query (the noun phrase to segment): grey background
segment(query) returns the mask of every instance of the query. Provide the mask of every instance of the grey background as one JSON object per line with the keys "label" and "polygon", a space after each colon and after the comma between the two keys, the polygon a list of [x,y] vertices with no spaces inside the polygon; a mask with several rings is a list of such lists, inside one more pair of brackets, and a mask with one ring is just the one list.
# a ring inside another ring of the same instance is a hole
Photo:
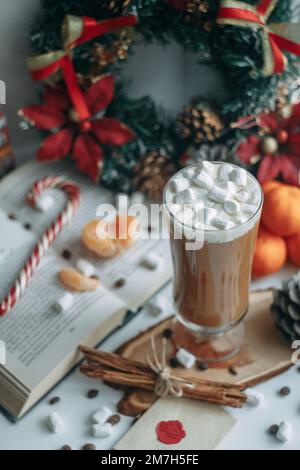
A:
{"label": "grey background", "polygon": [[[29,53],[29,26],[39,8],[39,0],[0,0],[0,79],[6,81],[7,95],[6,105],[0,107],[8,115],[9,127],[17,162],[20,163],[34,156],[40,138],[37,131],[23,132],[19,126],[18,109],[37,101],[37,84],[32,82],[27,70],[26,59]],[[155,98],[156,102],[164,105],[174,113],[182,107],[191,96],[200,93],[205,96],[219,94],[218,77],[209,67],[196,65],[196,57],[184,55],[179,45],[173,44],[164,49],[156,44],[148,47],[139,47],[126,66],[126,73],[129,78],[135,77],[131,92],[135,97],[150,94]]]}

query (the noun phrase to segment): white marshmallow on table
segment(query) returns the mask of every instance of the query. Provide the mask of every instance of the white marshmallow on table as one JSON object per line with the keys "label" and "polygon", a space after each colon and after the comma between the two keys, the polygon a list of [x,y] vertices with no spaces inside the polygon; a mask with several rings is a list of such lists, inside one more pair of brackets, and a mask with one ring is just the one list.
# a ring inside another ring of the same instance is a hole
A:
{"label": "white marshmallow on table", "polygon": [[251,406],[256,407],[260,406],[263,402],[264,400],[264,396],[263,394],[252,389],[248,389],[247,392],[247,401],[245,402]]}
{"label": "white marshmallow on table", "polygon": [[216,201],[214,202],[225,203],[230,197],[230,193],[226,190],[222,188],[219,186],[215,185],[211,190],[208,196],[211,200]]}
{"label": "white marshmallow on table", "polygon": [[247,186],[248,178],[247,173],[244,169],[240,168],[234,168],[232,171],[230,176],[231,180],[232,181],[238,186],[243,187]]}
{"label": "white marshmallow on table", "polygon": [[107,419],[113,415],[112,411],[107,407],[105,406],[103,406],[99,408],[92,416],[93,421],[98,424],[102,424],[106,423]]}
{"label": "white marshmallow on table", "polygon": [[241,211],[247,214],[252,215],[257,211],[257,206],[256,206],[252,204],[248,204],[246,203],[241,205]]}
{"label": "white marshmallow on table", "polygon": [[225,181],[229,181],[230,179],[231,172],[232,170],[232,166],[228,164],[225,164],[221,165],[218,172],[218,176],[220,180]]}
{"label": "white marshmallow on table", "polygon": [[54,308],[55,310],[60,313],[66,311],[72,307],[74,300],[74,296],[70,292],[66,292],[56,303],[55,301]]}
{"label": "white marshmallow on table", "polygon": [[188,188],[184,190],[175,195],[174,201],[175,203],[183,205],[186,204],[191,204],[195,201],[196,197],[196,196],[192,189],[190,188]]}
{"label": "white marshmallow on table", "polygon": [[212,220],[216,215],[217,213],[216,209],[207,207],[205,207],[204,210],[204,223],[209,226]]}
{"label": "white marshmallow on table", "polygon": [[243,190],[241,191],[240,191],[235,194],[235,198],[240,202],[246,202],[249,198],[249,193],[247,191]]}
{"label": "white marshmallow on table", "polygon": [[240,211],[240,204],[237,202],[233,200],[227,200],[224,205],[224,209],[227,213],[231,215],[235,215],[239,213]]}
{"label": "white marshmallow on table", "polygon": [[147,310],[151,315],[155,316],[160,315],[163,311],[165,307],[166,303],[166,299],[165,297],[161,297],[152,301],[148,304]]}
{"label": "white marshmallow on table", "polygon": [[279,426],[278,430],[276,434],[276,438],[280,441],[284,443],[290,440],[292,433],[292,426],[290,422],[286,421],[282,421]]}
{"label": "white marshmallow on table", "polygon": [[93,276],[95,273],[95,267],[90,263],[86,260],[82,259],[79,259],[76,264],[76,267],[84,276],[89,277]]}
{"label": "white marshmallow on table", "polygon": [[47,424],[50,430],[54,433],[59,433],[63,431],[64,429],[64,423],[60,416],[55,412],[54,412],[50,414],[47,419]]}
{"label": "white marshmallow on table", "polygon": [[176,357],[178,361],[183,367],[187,368],[191,368],[195,365],[196,359],[194,355],[190,353],[186,350],[182,348],[180,349],[179,349],[176,355]]}
{"label": "white marshmallow on table", "polygon": [[113,433],[113,428],[112,424],[108,423],[104,423],[106,424],[96,424],[92,425],[92,433],[94,437],[106,438],[111,436]]}
{"label": "white marshmallow on table", "polygon": [[136,191],[131,194],[130,201],[131,204],[142,204],[144,203],[146,199],[145,195],[141,192],[140,191]]}
{"label": "white marshmallow on table", "polygon": [[141,264],[145,267],[150,270],[156,270],[162,262],[163,261],[161,257],[155,253],[149,253],[147,256],[142,259]]}
{"label": "white marshmallow on table", "polygon": [[47,212],[54,204],[54,199],[51,195],[43,194],[39,199],[36,204],[36,208],[40,211],[43,212]]}
{"label": "white marshmallow on table", "polygon": [[210,175],[206,172],[202,170],[201,172],[196,175],[193,179],[193,183],[201,187],[201,188],[208,189],[212,188],[213,184],[214,184],[213,180]]}
{"label": "white marshmallow on table", "polygon": [[180,176],[179,176],[170,181],[170,189],[174,192],[178,193],[185,190],[185,189],[189,188],[190,184],[189,180],[187,178]]}
{"label": "white marshmallow on table", "polygon": [[223,230],[227,230],[233,227],[234,225],[234,223],[233,222],[229,220],[218,216],[212,219],[211,224],[217,228]]}

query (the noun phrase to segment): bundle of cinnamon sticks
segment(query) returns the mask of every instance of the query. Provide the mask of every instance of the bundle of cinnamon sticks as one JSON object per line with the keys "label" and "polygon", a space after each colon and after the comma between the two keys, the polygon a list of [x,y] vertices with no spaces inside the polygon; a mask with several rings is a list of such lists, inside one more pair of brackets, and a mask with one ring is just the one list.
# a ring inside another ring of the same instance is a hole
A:
{"label": "bundle of cinnamon sticks", "polygon": [[[149,366],[133,360],[125,358],[117,354],[101,351],[83,346],[79,350],[85,355],[86,362],[80,366],[80,371],[85,375],[92,378],[98,378],[109,383],[134,389],[136,388],[150,391],[154,391],[158,376]],[[232,384],[225,382],[216,382],[208,380],[202,380],[192,377],[184,379],[187,381],[181,385],[182,393],[184,397],[223,405],[238,408],[242,407],[248,396],[243,392],[245,389],[244,385]],[[192,382],[193,386],[189,386]]]}

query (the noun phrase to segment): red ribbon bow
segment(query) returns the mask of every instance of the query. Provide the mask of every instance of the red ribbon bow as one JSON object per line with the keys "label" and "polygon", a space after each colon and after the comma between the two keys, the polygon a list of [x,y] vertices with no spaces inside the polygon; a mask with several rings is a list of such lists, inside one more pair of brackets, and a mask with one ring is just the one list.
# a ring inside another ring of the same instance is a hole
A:
{"label": "red ribbon bow", "polygon": [[137,22],[137,18],[133,15],[124,16],[98,22],[94,18],[73,16],[67,15],[62,26],[62,32],[64,47],[62,50],[56,51],[33,57],[28,59],[28,64],[33,80],[44,80],[56,72],[61,69],[71,99],[74,107],[77,111],[80,122],[85,121],[85,126],[89,124],[87,120],[91,117],[90,113],[83,94],[77,82],[76,74],[71,57],[72,49],[81,44],[85,43],[94,38],[117,29],[125,27],[134,26]]}
{"label": "red ribbon bow", "polygon": [[279,0],[261,0],[257,6],[253,6],[245,2],[233,0],[223,0],[218,13],[217,22],[223,25],[228,25],[244,27],[259,28],[263,31],[263,40],[264,60],[263,75],[268,76],[277,73],[281,73],[286,69],[287,60],[283,53],[284,50],[300,57],[300,23],[285,23],[267,24],[267,21],[277,4]]}

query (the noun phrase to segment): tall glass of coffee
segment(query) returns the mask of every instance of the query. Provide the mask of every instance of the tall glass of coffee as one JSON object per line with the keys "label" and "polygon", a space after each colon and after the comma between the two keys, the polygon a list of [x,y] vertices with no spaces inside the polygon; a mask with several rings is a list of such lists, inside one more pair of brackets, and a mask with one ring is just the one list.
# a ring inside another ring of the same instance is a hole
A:
{"label": "tall glass of coffee", "polygon": [[243,319],[248,309],[251,268],[263,200],[262,190],[256,179],[244,169],[230,163],[210,162],[205,161],[179,171],[169,182],[165,188],[164,202],[170,228],[170,240],[174,274],[173,279],[174,306],[178,320],[174,332],[174,337],[179,346],[188,350],[202,360],[209,361],[225,360],[238,352],[243,340]]}

